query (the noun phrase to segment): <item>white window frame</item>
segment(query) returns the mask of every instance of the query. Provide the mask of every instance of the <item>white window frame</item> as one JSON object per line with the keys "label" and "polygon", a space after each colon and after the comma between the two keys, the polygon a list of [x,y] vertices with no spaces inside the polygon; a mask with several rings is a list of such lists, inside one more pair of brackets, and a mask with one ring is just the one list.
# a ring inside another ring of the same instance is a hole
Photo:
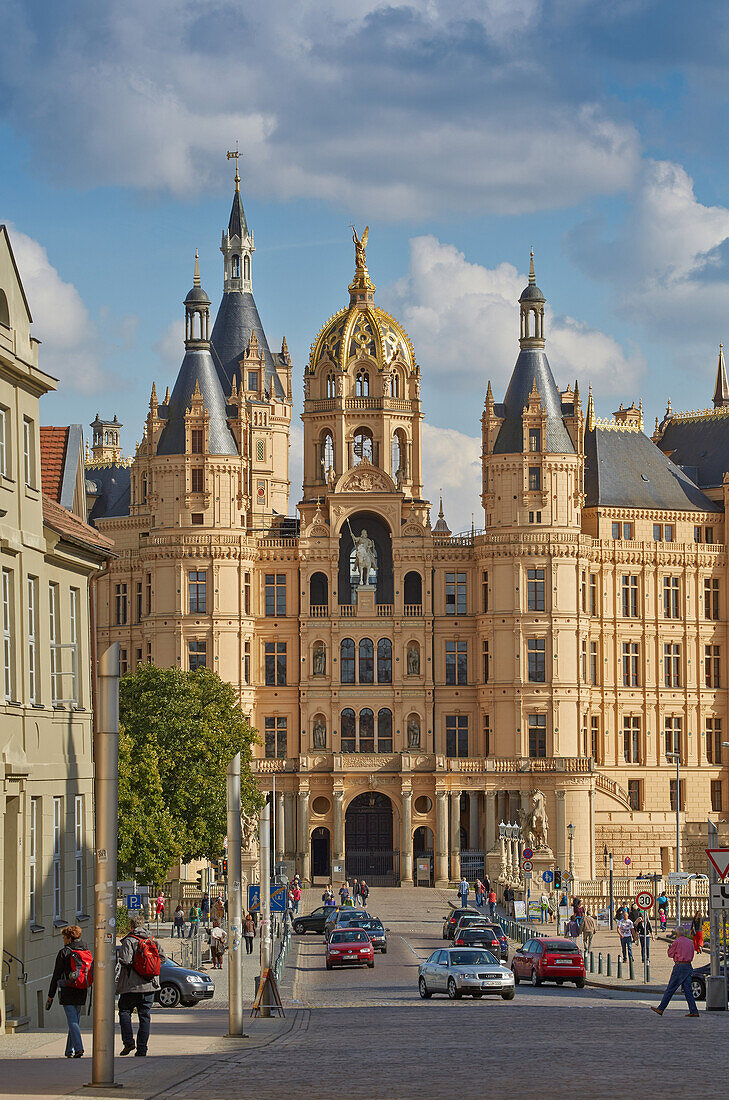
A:
{"label": "white window frame", "polygon": [[74,830],[75,852],[75,900],[77,916],[84,913],[84,869],[83,865],[84,847],[84,795],[76,795],[74,801]]}
{"label": "white window frame", "polygon": [[53,904],[53,917],[54,921],[62,919],[63,897],[63,873],[62,866],[63,844],[63,797],[53,797],[53,837],[52,860]]}
{"label": "white window frame", "polygon": [[27,616],[28,672],[28,697],[31,704],[36,704],[38,700],[38,673],[37,660],[38,652],[37,648],[38,628],[38,578],[28,575],[27,582]]}
{"label": "white window frame", "polygon": [[15,674],[15,660],[13,630],[13,573],[7,569],[2,569],[2,621],[3,643],[3,691],[5,700],[14,700]]}
{"label": "white window frame", "polygon": [[33,487],[34,463],[34,455],[33,451],[34,443],[33,421],[27,417],[23,417],[23,462],[24,482],[27,487]]}
{"label": "white window frame", "polygon": [[8,431],[9,421],[8,410],[0,405],[0,476],[9,477],[9,466],[8,461],[10,450]]}
{"label": "white window frame", "polygon": [[54,706],[63,698],[60,663],[60,634],[59,611],[59,584],[52,581],[49,584],[49,629],[50,653],[51,702]]}
{"label": "white window frame", "polygon": [[29,809],[29,921],[31,925],[38,923],[37,869],[38,841],[38,807],[39,799],[31,797]]}
{"label": "white window frame", "polygon": [[79,703],[79,678],[78,674],[79,664],[78,639],[78,628],[80,597],[80,590],[71,587],[69,595],[69,638],[71,661],[71,690],[70,697],[76,707]]}

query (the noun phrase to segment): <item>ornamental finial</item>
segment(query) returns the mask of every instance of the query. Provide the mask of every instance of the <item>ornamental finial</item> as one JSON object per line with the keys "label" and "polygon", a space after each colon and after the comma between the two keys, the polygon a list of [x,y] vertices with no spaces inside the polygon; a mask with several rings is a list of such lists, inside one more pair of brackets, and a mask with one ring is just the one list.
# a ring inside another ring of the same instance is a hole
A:
{"label": "ornamental finial", "polygon": [[238,143],[237,141],[235,151],[227,151],[226,156],[228,160],[235,159],[236,163],[235,184],[236,193],[240,191],[239,159]]}
{"label": "ornamental finial", "polygon": [[366,257],[366,249],[369,230],[367,225],[360,240],[357,235],[354,225],[352,225],[353,240],[355,247],[355,254],[356,272],[367,272]]}
{"label": "ornamental finial", "polygon": [[530,260],[529,281],[529,285],[536,285],[535,273],[534,262],[534,251],[532,246],[530,253]]}
{"label": "ornamental finial", "polygon": [[197,248],[195,255],[194,278],[194,287],[201,287],[201,283],[199,265],[199,256]]}

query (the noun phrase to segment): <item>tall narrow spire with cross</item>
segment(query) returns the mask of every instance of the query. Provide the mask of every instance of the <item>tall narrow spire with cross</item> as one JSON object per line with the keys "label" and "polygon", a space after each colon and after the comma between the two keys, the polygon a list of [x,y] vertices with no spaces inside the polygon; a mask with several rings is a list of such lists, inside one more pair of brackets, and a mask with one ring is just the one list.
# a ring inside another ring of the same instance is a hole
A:
{"label": "tall narrow spire with cross", "polygon": [[726,370],[722,342],[719,346],[719,354],[715,390],[713,402],[715,408],[721,408],[729,406],[729,383]]}

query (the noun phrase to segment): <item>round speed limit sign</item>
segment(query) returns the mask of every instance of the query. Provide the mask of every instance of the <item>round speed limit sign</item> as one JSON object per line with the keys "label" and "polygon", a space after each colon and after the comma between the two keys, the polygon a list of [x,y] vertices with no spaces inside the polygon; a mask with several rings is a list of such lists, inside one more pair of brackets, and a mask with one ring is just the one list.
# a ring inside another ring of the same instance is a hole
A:
{"label": "round speed limit sign", "polygon": [[636,904],[641,910],[646,911],[652,907],[654,903],[654,897],[652,893],[646,890],[639,892],[636,897]]}

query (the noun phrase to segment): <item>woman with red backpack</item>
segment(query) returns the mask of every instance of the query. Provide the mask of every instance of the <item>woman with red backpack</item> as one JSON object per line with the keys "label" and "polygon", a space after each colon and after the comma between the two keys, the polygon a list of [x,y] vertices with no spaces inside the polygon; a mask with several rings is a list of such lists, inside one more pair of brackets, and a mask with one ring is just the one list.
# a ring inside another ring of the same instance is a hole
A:
{"label": "woman with red backpack", "polygon": [[46,1010],[50,1010],[57,990],[68,1024],[68,1031],[65,1058],[80,1058],[84,1052],[80,1028],[80,1016],[93,980],[93,955],[81,939],[82,931],[79,926],[71,925],[63,929],[64,947],[58,952],[46,1003]]}

